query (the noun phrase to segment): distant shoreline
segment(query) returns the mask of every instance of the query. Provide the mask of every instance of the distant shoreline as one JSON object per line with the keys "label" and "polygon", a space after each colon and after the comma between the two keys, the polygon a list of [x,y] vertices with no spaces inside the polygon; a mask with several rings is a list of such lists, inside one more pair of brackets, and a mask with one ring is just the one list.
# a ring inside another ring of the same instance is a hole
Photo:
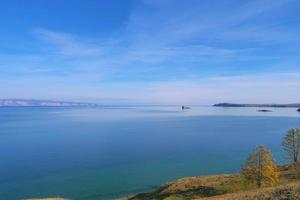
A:
{"label": "distant shoreline", "polygon": [[[44,100],[22,99],[0,99],[0,107],[94,107],[103,106],[96,103],[76,102],[66,101]],[[232,103],[216,103],[218,104],[210,105],[192,105],[195,106],[204,106],[225,107],[255,107],[259,108],[263,107],[276,108],[299,108],[300,110],[300,103],[282,104],[252,104]],[[128,107],[135,106],[174,106],[183,107],[180,105],[121,105],[124,106]]]}
{"label": "distant shoreline", "polygon": [[91,103],[73,102],[58,101],[42,100],[37,100],[19,99],[0,99],[0,107],[91,107],[100,106],[97,104]]}
{"label": "distant shoreline", "polygon": [[264,107],[281,108],[300,108],[300,103],[288,104],[244,104],[228,103],[217,103],[219,104],[215,104],[212,106],[219,107]]}

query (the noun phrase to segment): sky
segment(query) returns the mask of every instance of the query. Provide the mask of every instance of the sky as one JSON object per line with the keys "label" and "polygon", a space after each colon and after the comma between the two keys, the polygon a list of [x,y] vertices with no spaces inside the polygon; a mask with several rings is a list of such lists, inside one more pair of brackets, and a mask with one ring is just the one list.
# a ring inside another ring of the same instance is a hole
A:
{"label": "sky", "polygon": [[0,7],[0,98],[44,99],[103,103],[104,104],[195,104],[204,105],[222,102],[257,103],[291,103],[300,102],[300,0],[121,0],[28,0],[24,1],[14,0],[2,0]]}

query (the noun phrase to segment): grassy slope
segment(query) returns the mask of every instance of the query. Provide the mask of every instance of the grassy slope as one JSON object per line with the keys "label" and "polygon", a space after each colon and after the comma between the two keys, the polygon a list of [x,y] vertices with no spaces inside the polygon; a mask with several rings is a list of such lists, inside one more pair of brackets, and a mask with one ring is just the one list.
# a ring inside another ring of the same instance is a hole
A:
{"label": "grassy slope", "polygon": [[[300,166],[293,166],[286,165],[277,167],[280,174],[280,180],[277,186],[255,190],[255,186],[245,184],[244,180],[240,174],[212,176],[192,177],[180,179],[165,185],[153,192],[140,194],[126,199],[131,200],[143,200],[147,199],[160,200],[164,199],[169,200],[196,199],[239,199],[243,200],[250,199],[275,199],[271,197],[287,196],[292,193],[295,196],[299,195],[300,191],[300,176],[299,178],[300,171],[296,170],[300,168]],[[271,196],[269,197],[265,196],[264,198],[257,198],[254,196],[263,196],[262,194]],[[280,198],[284,200],[288,198]],[[292,197],[287,199],[293,199]]]}
{"label": "grassy slope", "polygon": [[231,199],[238,200],[267,200],[265,199],[272,200],[296,200],[300,199],[300,182],[293,182],[295,183],[286,184],[281,186],[265,188],[261,189],[238,193],[228,194],[213,197],[203,198],[199,198],[202,200],[233,200]]}

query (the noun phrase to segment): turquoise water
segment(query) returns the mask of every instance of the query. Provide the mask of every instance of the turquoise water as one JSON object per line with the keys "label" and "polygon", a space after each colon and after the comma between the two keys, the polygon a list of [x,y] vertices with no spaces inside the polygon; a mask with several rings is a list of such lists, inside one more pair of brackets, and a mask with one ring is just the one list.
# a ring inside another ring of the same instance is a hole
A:
{"label": "turquoise water", "polygon": [[182,112],[179,107],[157,107],[69,108],[0,108],[0,200],[16,200],[35,197],[49,197],[57,196],[80,200],[113,199],[135,193],[149,191],[164,183],[181,177],[235,172],[239,171],[248,153],[258,144],[266,144],[272,151],[274,156],[278,163],[286,162],[280,146],[282,136],[287,129],[294,127],[300,127],[300,114],[291,108],[277,108],[271,113],[258,113],[255,108],[231,108],[197,107]]}

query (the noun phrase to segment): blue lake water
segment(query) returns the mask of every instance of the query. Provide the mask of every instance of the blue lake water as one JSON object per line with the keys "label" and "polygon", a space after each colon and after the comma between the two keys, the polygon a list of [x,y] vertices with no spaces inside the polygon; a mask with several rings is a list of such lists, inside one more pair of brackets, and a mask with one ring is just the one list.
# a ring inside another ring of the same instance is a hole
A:
{"label": "blue lake water", "polygon": [[190,110],[181,111],[179,107],[153,107],[71,108],[0,108],[0,200],[16,200],[37,197],[62,197],[81,200],[114,199],[139,192],[151,191],[158,186],[168,181],[187,176],[215,174],[237,172],[251,150],[258,144],[266,144],[272,151],[278,164],[286,161],[280,145],[282,136],[289,128],[300,127],[300,114],[293,108],[273,108],[273,112],[267,113],[256,112],[257,108],[238,108],[194,107]]}

